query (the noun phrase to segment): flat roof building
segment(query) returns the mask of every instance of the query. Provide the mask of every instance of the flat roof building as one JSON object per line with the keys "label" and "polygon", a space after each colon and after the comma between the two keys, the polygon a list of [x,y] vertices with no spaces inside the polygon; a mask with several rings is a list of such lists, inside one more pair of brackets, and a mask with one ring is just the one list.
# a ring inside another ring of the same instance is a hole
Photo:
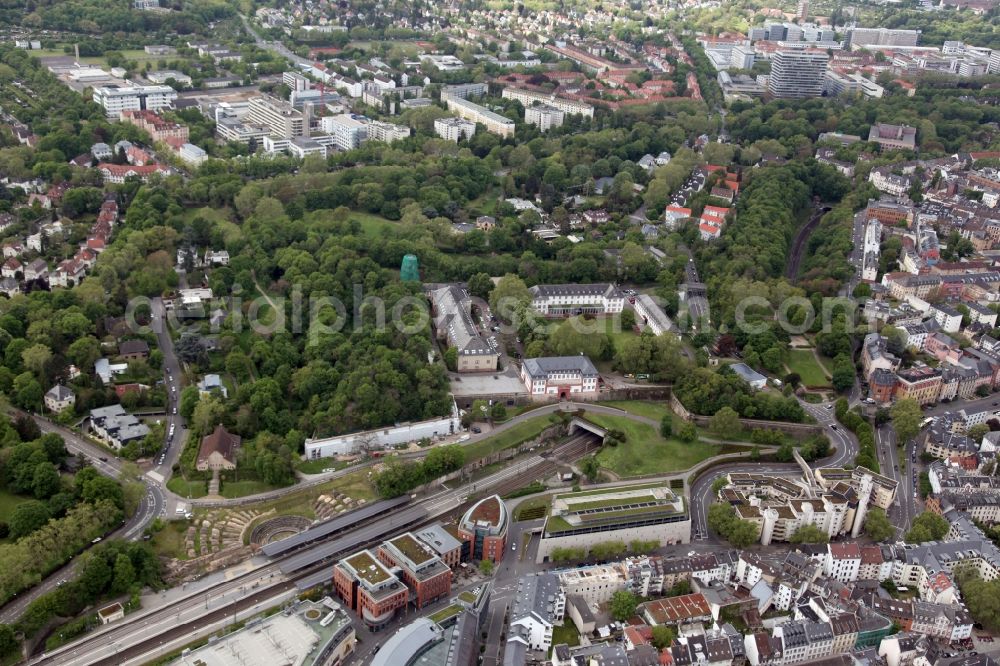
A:
{"label": "flat roof building", "polygon": [[592,105],[539,92],[509,86],[504,88],[501,94],[503,98],[516,100],[521,102],[525,109],[533,105],[540,104],[557,109],[567,115],[578,114],[588,118],[593,118],[595,109]]}
{"label": "flat roof building", "polygon": [[468,140],[474,136],[476,128],[476,123],[465,119],[454,117],[436,119],[434,125],[435,133],[440,137],[447,140],[457,142],[463,137]]}
{"label": "flat roof building", "polygon": [[385,566],[368,550],[363,550],[340,560],[334,567],[334,586],[338,595],[347,604],[350,609],[357,613],[371,630],[376,631],[384,627],[393,619],[397,610],[406,606],[409,598],[409,591],[402,581]]}
{"label": "flat roof building", "polygon": [[635,540],[655,541],[660,545],[688,543],[690,539],[690,518],[683,498],[674,494],[665,482],[605,488],[600,490],[558,494],[553,497],[550,516],[544,525],[536,559],[538,563],[545,562],[556,548],[580,548],[587,550],[596,543],[618,540],[628,543]]}
{"label": "flat roof building", "polygon": [[768,79],[768,92],[775,98],[803,98],[818,97],[822,94],[824,78],[829,58],[825,51],[811,50],[782,50],[774,53],[771,60],[771,72]]}
{"label": "flat roof building", "polygon": [[449,96],[446,101],[448,110],[467,120],[483,124],[487,130],[504,138],[513,137],[515,130],[515,122],[480,105],[464,99]]}
{"label": "flat roof building", "polygon": [[559,127],[563,124],[564,116],[564,112],[557,108],[546,104],[537,104],[525,108],[525,122],[538,127],[540,131],[544,132],[555,127]]}
{"label": "flat roof building", "polygon": [[171,662],[171,666],[237,666],[283,664],[319,666],[344,662],[355,649],[356,635],[350,619],[344,610],[331,599],[327,598],[320,602],[300,601],[288,610],[265,617],[251,620],[240,630],[213,640],[203,647],[187,651],[179,658]]}
{"label": "flat roof building", "polygon": [[177,98],[177,92],[171,87],[164,85],[138,86],[126,86],[109,85],[93,88],[93,101],[103,107],[108,118],[118,119],[122,112],[132,110],[145,110],[156,111],[160,109],[170,107]]}
{"label": "flat roof building", "polygon": [[290,139],[294,137],[308,136],[309,132],[304,114],[285,101],[267,95],[249,99],[249,109],[244,120],[249,124],[256,124],[267,128],[271,137],[281,139]]}

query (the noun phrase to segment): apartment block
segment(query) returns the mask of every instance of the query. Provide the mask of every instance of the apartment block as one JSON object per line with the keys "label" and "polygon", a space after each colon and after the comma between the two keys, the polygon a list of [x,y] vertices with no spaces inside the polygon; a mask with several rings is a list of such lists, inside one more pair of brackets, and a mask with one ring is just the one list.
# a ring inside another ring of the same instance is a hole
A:
{"label": "apartment block", "polygon": [[563,124],[564,114],[561,110],[553,106],[539,104],[530,106],[525,109],[525,122],[538,127],[540,131],[544,132],[555,127],[559,127]]}
{"label": "apartment block", "polygon": [[285,139],[309,135],[304,114],[288,103],[271,96],[262,96],[249,99],[249,109],[244,121],[249,124],[255,124],[265,127],[272,138]]}
{"label": "apartment block", "polygon": [[116,85],[109,85],[95,88],[92,95],[93,101],[103,107],[108,118],[117,119],[121,117],[122,112],[132,110],[143,110],[156,111],[160,109],[170,107],[177,98],[177,93],[173,88],[163,85],[121,87]]}
{"label": "apartment block", "polygon": [[451,117],[449,118],[440,118],[435,120],[434,128],[437,135],[445,140],[457,142],[463,137],[467,140],[474,136],[476,128],[476,123],[462,118]]}
{"label": "apartment block", "polygon": [[449,96],[446,101],[448,110],[467,120],[483,124],[487,130],[506,138],[513,137],[515,130],[515,122],[480,105],[461,98],[457,98]]}
{"label": "apartment block", "polygon": [[803,98],[818,97],[822,94],[824,78],[829,59],[827,51],[813,50],[782,50],[774,53],[771,60],[771,72],[768,78],[768,91],[774,98]]}
{"label": "apartment block", "polygon": [[594,115],[594,107],[588,104],[551,95],[540,92],[513,87],[505,87],[501,94],[503,98],[516,100],[522,103],[526,110],[533,105],[539,104],[555,108],[567,115],[579,114],[592,119]]}

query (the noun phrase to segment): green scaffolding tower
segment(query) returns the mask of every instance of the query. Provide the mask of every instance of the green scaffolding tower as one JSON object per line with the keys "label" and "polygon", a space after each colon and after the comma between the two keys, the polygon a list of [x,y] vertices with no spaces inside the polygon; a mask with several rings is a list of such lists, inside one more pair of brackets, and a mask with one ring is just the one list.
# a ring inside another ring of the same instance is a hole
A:
{"label": "green scaffolding tower", "polygon": [[419,282],[420,280],[418,259],[416,255],[408,254],[403,257],[400,272],[400,277],[402,281],[408,281]]}

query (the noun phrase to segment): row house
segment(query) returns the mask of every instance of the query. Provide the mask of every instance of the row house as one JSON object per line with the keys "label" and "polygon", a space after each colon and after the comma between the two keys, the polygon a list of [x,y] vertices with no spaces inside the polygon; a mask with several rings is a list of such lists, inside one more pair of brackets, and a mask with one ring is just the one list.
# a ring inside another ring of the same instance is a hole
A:
{"label": "row house", "polygon": [[941,387],[942,372],[935,368],[924,366],[898,371],[896,377],[897,381],[895,394],[897,399],[912,399],[922,405],[937,402]]}

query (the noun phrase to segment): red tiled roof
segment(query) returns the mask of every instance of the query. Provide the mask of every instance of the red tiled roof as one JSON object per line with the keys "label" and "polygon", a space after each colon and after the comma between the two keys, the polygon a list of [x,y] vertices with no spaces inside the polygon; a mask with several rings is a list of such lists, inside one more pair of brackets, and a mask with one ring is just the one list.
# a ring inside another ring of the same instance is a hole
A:
{"label": "red tiled roof", "polygon": [[225,460],[235,463],[235,452],[241,442],[241,438],[228,432],[222,425],[218,425],[213,432],[202,439],[198,457],[198,462],[207,461],[208,457],[214,452],[220,453]]}

